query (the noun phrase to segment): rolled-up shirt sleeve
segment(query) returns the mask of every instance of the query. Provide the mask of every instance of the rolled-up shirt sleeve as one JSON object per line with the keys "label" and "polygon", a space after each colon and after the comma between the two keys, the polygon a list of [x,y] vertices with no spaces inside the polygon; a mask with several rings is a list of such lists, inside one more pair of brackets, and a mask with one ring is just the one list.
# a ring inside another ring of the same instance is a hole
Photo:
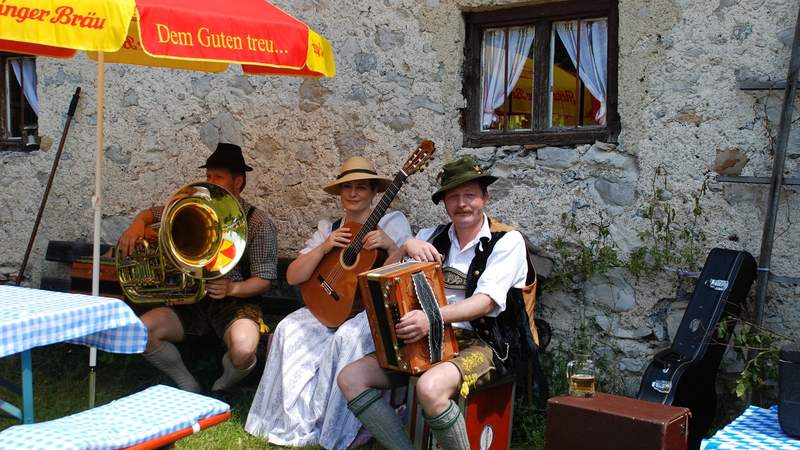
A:
{"label": "rolled-up shirt sleeve", "polygon": [[255,276],[267,280],[275,280],[278,278],[277,267],[277,229],[273,223],[268,219],[264,219],[260,226],[253,230],[250,242],[249,241],[247,251],[250,251],[250,273],[251,277]]}
{"label": "rolled-up shirt sleeve", "polygon": [[507,292],[512,288],[524,288],[527,274],[526,251],[525,244],[521,234],[517,231],[510,231],[498,240],[488,260],[484,272],[480,276],[474,294],[481,293],[488,295],[496,305],[493,311],[486,315],[494,317],[505,310]]}

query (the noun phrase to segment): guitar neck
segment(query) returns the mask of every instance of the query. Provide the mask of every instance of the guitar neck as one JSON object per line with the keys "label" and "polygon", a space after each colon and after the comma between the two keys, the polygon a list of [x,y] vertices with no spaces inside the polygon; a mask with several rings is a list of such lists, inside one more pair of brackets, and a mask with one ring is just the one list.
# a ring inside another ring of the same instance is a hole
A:
{"label": "guitar neck", "polygon": [[354,258],[361,251],[363,244],[363,240],[365,236],[376,228],[378,223],[384,215],[386,211],[404,183],[408,176],[402,170],[397,172],[393,180],[384,193],[382,197],[350,244],[345,251],[346,255]]}

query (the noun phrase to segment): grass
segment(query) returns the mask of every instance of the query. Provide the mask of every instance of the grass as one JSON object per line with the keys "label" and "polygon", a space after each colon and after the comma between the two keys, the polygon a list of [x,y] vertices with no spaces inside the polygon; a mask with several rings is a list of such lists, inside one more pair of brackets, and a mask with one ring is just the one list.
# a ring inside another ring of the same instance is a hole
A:
{"label": "grass", "polygon": [[[88,407],[88,348],[75,345],[60,344],[34,349],[32,353],[34,378],[35,418],[37,422],[58,418],[84,410]],[[177,449],[265,449],[280,448],[268,444],[262,439],[248,434],[243,427],[261,375],[259,371],[255,371],[227,396],[226,401],[232,406],[232,418],[228,421],[176,442]],[[98,360],[96,380],[96,404],[100,405],[139,391],[156,384],[172,385],[171,381],[152,367],[140,355],[120,355],[98,352]],[[515,413],[512,448],[527,449],[543,449],[544,416],[519,398],[515,403]],[[222,370],[217,357],[222,354],[216,348],[213,356],[199,354],[197,346],[184,348],[184,358],[201,383],[209,386]],[[0,359],[0,376],[15,383],[20,383],[20,365],[18,355]],[[0,397],[20,405],[20,398],[13,392],[0,387]],[[0,431],[19,422],[0,414]],[[382,449],[378,444],[369,444],[359,450]],[[310,449],[320,447],[304,447]]]}

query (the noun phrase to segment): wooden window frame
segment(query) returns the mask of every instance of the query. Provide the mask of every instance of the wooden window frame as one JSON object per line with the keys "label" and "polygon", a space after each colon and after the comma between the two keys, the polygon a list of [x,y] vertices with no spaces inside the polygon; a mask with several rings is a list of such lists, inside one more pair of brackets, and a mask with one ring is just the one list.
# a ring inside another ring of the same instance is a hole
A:
{"label": "wooden window frame", "polygon": [[[463,94],[467,104],[462,113],[463,142],[465,147],[475,147],[517,145],[574,145],[597,141],[616,142],[620,131],[620,118],[618,112],[618,0],[571,0],[560,2],[487,11],[464,13],[466,32],[463,74]],[[550,41],[552,23],[559,21],[598,18],[607,17],[608,23],[607,99],[606,103],[607,123],[603,126],[585,126],[578,128],[546,128],[550,70]],[[534,60],[548,62],[534,67],[534,93],[546,93],[546,95],[534,95],[532,117],[532,131],[481,130],[480,124],[481,110],[481,54],[483,30],[487,28],[517,26],[522,25],[535,25]]]}
{"label": "wooden window frame", "polygon": [[[8,123],[8,109],[9,93],[7,89],[7,69],[8,59],[13,58],[29,58],[34,57],[30,55],[19,54],[0,52],[0,151],[19,151],[26,152],[40,149],[38,143],[33,146],[26,145],[26,136],[13,137],[9,136]],[[19,94],[23,102],[27,103],[27,99],[24,94],[22,86]],[[38,136],[38,127],[35,134]]]}

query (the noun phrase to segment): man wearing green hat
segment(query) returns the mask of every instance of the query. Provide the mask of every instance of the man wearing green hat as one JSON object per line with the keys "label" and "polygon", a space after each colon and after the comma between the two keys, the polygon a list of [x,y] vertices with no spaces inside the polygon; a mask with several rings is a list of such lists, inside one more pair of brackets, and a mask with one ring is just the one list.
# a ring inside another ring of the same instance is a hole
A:
{"label": "man wearing green hat", "polygon": [[[457,358],[435,365],[421,376],[416,385],[416,395],[423,409],[425,419],[440,446],[447,449],[470,449],[464,419],[453,399],[457,394],[466,397],[470,389],[496,373],[502,375],[520,368],[535,351],[521,294],[528,272],[524,239],[519,232],[512,230],[496,232],[484,210],[489,200],[487,187],[498,179],[484,172],[471,157],[463,157],[444,165],[440,178],[441,186],[431,197],[436,204],[443,200],[451,223],[421,230],[416,237],[405,242],[386,262],[394,262],[407,257],[422,261],[442,262],[447,300],[441,311],[445,323],[453,325],[461,352]],[[397,373],[381,369],[374,354],[370,354],[344,368],[338,376],[338,382],[351,410],[383,445],[391,449],[408,449],[413,448],[394,410],[382,399],[378,389],[385,389],[407,380]],[[404,315],[396,326],[396,335],[408,343],[425,338],[430,330],[427,316],[419,309]]]}

